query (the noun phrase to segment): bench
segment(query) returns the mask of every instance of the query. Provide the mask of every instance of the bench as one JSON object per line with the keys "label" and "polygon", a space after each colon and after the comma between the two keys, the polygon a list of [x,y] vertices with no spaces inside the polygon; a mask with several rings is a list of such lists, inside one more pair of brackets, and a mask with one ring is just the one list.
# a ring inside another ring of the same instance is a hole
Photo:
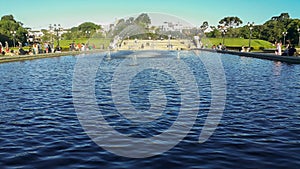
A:
{"label": "bench", "polygon": [[[241,52],[243,48],[244,47],[244,49],[245,51],[243,52],[248,52],[246,51],[250,52],[247,50],[248,46],[232,46],[226,46],[226,49],[229,50],[233,51],[237,51]],[[253,50],[253,46],[252,48],[251,46],[250,51]]]}
{"label": "bench", "polygon": [[263,49],[263,52],[266,53],[275,53],[276,49]]}

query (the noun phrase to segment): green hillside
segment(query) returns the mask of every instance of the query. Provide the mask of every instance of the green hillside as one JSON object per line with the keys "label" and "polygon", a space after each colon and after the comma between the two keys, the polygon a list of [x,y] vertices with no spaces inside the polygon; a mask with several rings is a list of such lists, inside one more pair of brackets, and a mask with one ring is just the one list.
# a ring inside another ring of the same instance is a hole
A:
{"label": "green hillside", "polygon": [[[111,39],[97,38],[90,38],[92,39],[84,38],[80,38],[82,39],[68,40],[60,40],[60,46],[64,49],[62,50],[67,50],[69,49],[69,45],[74,41],[75,44],[82,43],[87,44],[85,43],[89,43],[91,45],[95,45],[97,49],[100,49],[104,44],[104,48],[107,48],[109,44]],[[57,41],[55,41],[54,43],[55,47],[57,45]]]}
{"label": "green hillside", "polygon": [[[239,47],[246,46],[246,48],[249,44],[249,39],[235,38],[225,38],[225,45],[229,47]],[[251,47],[255,48],[254,49],[254,50],[258,50],[264,48],[274,48],[274,45],[273,47],[272,43],[262,40],[256,39],[252,39],[251,42]],[[221,38],[210,38],[203,40],[203,42],[206,46],[207,43],[210,48],[213,45],[217,45],[223,42],[223,39]]]}

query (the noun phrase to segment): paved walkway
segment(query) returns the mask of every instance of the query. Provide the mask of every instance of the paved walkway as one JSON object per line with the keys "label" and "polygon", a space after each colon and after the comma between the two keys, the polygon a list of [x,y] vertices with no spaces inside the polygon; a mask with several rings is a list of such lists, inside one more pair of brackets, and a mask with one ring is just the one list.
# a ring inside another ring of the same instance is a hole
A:
{"label": "paved walkway", "polygon": [[241,56],[250,57],[264,59],[276,61],[279,61],[288,63],[293,64],[300,64],[300,57],[296,56],[281,56],[273,54],[260,53],[250,52],[243,52],[231,51],[227,51],[207,49],[200,49],[198,50],[213,52],[221,53],[226,54],[238,55]]}
{"label": "paved walkway", "polygon": [[121,47],[118,48],[118,50],[189,50],[190,48],[194,48],[194,47],[191,41],[187,40],[145,40],[136,40],[138,41],[132,40],[123,40],[121,43]]}
{"label": "paved walkway", "polygon": [[38,59],[47,58],[56,57],[72,55],[76,55],[84,53],[93,53],[102,51],[104,50],[90,50],[92,51],[88,51],[80,52],[76,51],[70,52],[72,51],[57,53],[46,53],[34,55],[19,55],[7,56],[9,55],[1,56],[0,54],[0,63],[12,62],[19,61],[31,60]]}
{"label": "paved walkway", "polygon": [[[212,52],[227,54],[237,55],[242,56],[257,58],[284,62],[294,64],[300,64],[300,57],[292,56],[280,56],[272,54],[249,52],[226,51],[219,50],[205,49],[204,49],[195,49],[193,50],[198,50]],[[0,63],[12,62],[29,60],[47,58],[65,56],[72,55],[76,55],[84,53],[93,53],[104,52],[104,50],[92,50],[90,51],[79,52],[75,51],[73,52],[51,53],[46,54],[30,55],[24,55],[4,56],[0,56]],[[131,46],[130,50],[168,50],[168,48],[167,44],[169,44],[168,41],[161,41],[156,43],[156,46],[152,47],[149,40],[149,45],[146,45],[147,41],[142,41],[144,42],[140,44],[145,44],[144,48],[137,47],[134,42],[127,42],[127,44],[117,50],[128,50],[128,47]],[[178,41],[173,41],[173,50],[177,50],[177,48],[179,48],[183,50],[189,50],[186,46],[187,41],[185,43]]]}

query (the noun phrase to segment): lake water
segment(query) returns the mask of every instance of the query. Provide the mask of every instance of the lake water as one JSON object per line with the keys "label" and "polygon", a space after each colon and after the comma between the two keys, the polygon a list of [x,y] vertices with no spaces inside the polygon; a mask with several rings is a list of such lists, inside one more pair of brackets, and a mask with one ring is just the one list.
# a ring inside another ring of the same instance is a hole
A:
{"label": "lake water", "polygon": [[[188,66],[197,83],[200,97],[197,118],[190,131],[185,138],[167,152],[146,158],[130,158],[117,155],[97,145],[86,133],[79,120],[74,107],[72,89],[73,85],[74,70],[79,59],[86,58],[92,61],[105,57],[105,53],[54,58],[0,64],[0,168],[167,168],[298,168],[300,161],[300,65],[296,65],[251,58],[203,52],[196,56],[193,52],[182,52],[180,60]],[[163,88],[168,95],[164,98],[168,101],[164,112],[173,112],[162,114],[163,119],[157,119],[152,123],[133,125],[116,114],[118,109],[113,105],[111,89],[113,76],[126,55],[136,55],[131,52],[116,52],[111,54],[111,60],[102,60],[95,78],[95,93],[97,104],[107,120],[120,133],[129,134],[134,138],[148,138],[164,132],[175,122],[183,99],[178,91],[180,86],[176,83],[176,79],[163,71],[152,69],[146,69],[143,73],[137,74],[131,82],[130,99],[135,108],[142,111],[149,109],[150,103],[147,97],[152,89]],[[204,64],[201,61],[201,57],[211,58],[221,57],[226,77],[227,93],[225,109],[219,124],[213,134],[206,142],[199,144],[198,139],[208,113],[211,100],[210,80]],[[137,58],[137,65],[126,65],[129,67],[138,67],[155,60],[167,58],[177,60],[177,52],[155,52],[156,57],[147,57],[139,58],[140,53],[136,54]],[[187,106],[194,101],[187,101]],[[108,145],[111,140],[107,140]]]}

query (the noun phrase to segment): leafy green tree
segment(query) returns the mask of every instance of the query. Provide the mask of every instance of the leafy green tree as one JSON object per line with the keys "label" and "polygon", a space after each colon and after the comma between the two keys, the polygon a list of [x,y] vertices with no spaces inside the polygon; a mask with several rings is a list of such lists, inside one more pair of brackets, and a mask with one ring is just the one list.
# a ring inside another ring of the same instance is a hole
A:
{"label": "leafy green tree", "polygon": [[135,21],[134,17],[130,17],[130,18],[126,20],[126,24],[128,25],[134,23],[134,19]]}
{"label": "leafy green tree", "polygon": [[287,31],[288,26],[292,19],[290,19],[288,14],[287,13],[283,13],[278,17],[271,17],[273,18],[262,25],[264,26],[261,35],[262,35],[261,38],[270,42],[273,42],[283,40],[283,36],[282,33]]}
{"label": "leafy green tree", "polygon": [[108,33],[108,37],[112,37],[118,35],[127,27],[132,24],[134,19],[130,18],[129,19],[125,21],[126,20],[122,19],[118,20],[114,28],[115,29],[110,30]]}
{"label": "leafy green tree", "polygon": [[44,29],[43,29],[40,31],[44,34],[43,35],[41,39],[42,39],[42,42],[50,42],[52,39],[52,35],[50,34],[48,30]]}
{"label": "leafy green tree", "polygon": [[78,26],[78,30],[83,32],[87,31],[91,31],[95,32],[96,30],[100,30],[101,28],[101,26],[99,25],[97,25],[91,22],[86,22],[84,23],[83,23]]}
{"label": "leafy green tree", "polygon": [[256,39],[262,39],[263,34],[262,36],[262,29],[263,31],[265,26],[263,25],[255,25],[253,30],[252,37]]}
{"label": "leafy green tree", "polygon": [[208,22],[206,21],[204,21],[200,27],[203,31],[204,30],[208,28],[209,26]]}
{"label": "leafy green tree", "polygon": [[150,18],[148,15],[149,14],[143,13],[139,15],[134,21],[135,23],[145,28],[148,28],[151,23],[151,19]]}
{"label": "leafy green tree", "polygon": [[218,29],[214,27],[212,32],[206,33],[206,36],[209,38],[220,38],[221,37],[221,33]]}
{"label": "leafy green tree", "polygon": [[239,26],[239,25],[243,23],[243,21],[238,17],[226,17],[222,19],[219,21],[219,24],[223,24],[225,26],[230,28]]}
{"label": "leafy green tree", "polygon": [[73,37],[75,36],[70,32],[69,32],[62,34],[62,38],[66,40],[70,40],[77,39]]}
{"label": "leafy green tree", "polygon": [[1,17],[1,21],[11,21],[15,23],[16,23],[16,21],[13,16],[14,15],[6,15]]}
{"label": "leafy green tree", "polygon": [[[151,20],[148,14],[142,13],[136,18],[131,17],[127,19],[128,20],[122,19],[118,20],[113,29],[110,30],[107,34],[108,37],[112,38],[117,35],[122,36],[122,38],[127,37],[127,35],[126,30],[124,34],[123,30],[128,29],[131,25],[133,29],[134,28],[145,31],[147,33],[148,33],[150,29],[149,26],[151,24]],[[138,35],[133,37],[135,37],[135,38],[139,37],[142,38],[148,36],[148,35]],[[149,34],[149,38],[150,37],[153,35],[151,34]],[[139,28],[135,27],[138,26]],[[133,38],[132,36],[131,38]],[[152,31],[153,33],[153,30]]]}
{"label": "leafy green tree", "polygon": [[96,30],[101,30],[101,26],[99,25],[97,25],[91,22],[85,22],[78,26],[78,30],[82,32],[83,33],[82,36],[89,37],[92,35],[93,35],[98,31]]}
{"label": "leafy green tree", "polygon": [[266,40],[270,42],[280,41],[279,40],[281,39],[282,35],[281,36],[283,29],[284,31],[284,26],[283,24],[278,22],[279,21],[269,20],[271,21],[267,21],[264,25],[265,26],[263,30],[262,31],[262,35],[263,33],[262,39]]}
{"label": "leafy green tree", "polygon": [[[248,26],[246,24],[245,26],[233,29],[236,30],[236,36],[234,37],[248,39],[250,35],[250,30]],[[254,25],[252,31],[252,39],[261,39],[262,33],[262,29],[263,31],[264,27],[263,25]]]}
{"label": "leafy green tree", "polygon": [[238,28],[228,28],[226,33],[226,37],[237,38],[241,37],[240,34],[240,29]]}
{"label": "leafy green tree", "polygon": [[277,16],[270,18],[272,19],[268,21],[259,27],[261,31],[259,31],[258,37],[264,40],[266,40],[272,42],[279,41],[283,41],[283,32],[287,32],[286,40],[291,43],[293,44],[297,44],[298,42],[298,34],[297,30],[300,25],[300,20],[298,19],[291,19],[288,13],[283,13],[279,16]]}
{"label": "leafy green tree", "polygon": [[[28,32],[25,28],[21,27],[24,25],[20,22],[18,22],[14,19],[13,15],[4,15],[6,16],[2,16],[0,22],[0,40],[3,44],[6,40],[7,41],[12,45],[12,41],[15,39],[17,45],[18,40],[19,41],[23,43],[27,42],[26,41],[26,34],[28,34]],[[16,32],[14,37],[14,33],[10,33],[12,32]]]}
{"label": "leafy green tree", "polygon": [[300,20],[298,19],[295,19],[291,20],[291,21],[286,28],[287,28],[287,33],[288,31],[287,38],[288,39],[289,39],[292,44],[298,44],[299,38],[299,34],[297,29],[300,28]]}
{"label": "leafy green tree", "polygon": [[63,34],[62,37],[67,40],[71,40],[81,38],[86,38],[98,36],[97,37],[104,36],[98,31],[102,30],[102,28],[101,26],[91,22],[85,22],[76,27],[72,27],[68,32]]}
{"label": "leafy green tree", "polygon": [[284,21],[290,19],[290,17],[288,13],[281,13],[281,14],[278,19],[278,21]]}

